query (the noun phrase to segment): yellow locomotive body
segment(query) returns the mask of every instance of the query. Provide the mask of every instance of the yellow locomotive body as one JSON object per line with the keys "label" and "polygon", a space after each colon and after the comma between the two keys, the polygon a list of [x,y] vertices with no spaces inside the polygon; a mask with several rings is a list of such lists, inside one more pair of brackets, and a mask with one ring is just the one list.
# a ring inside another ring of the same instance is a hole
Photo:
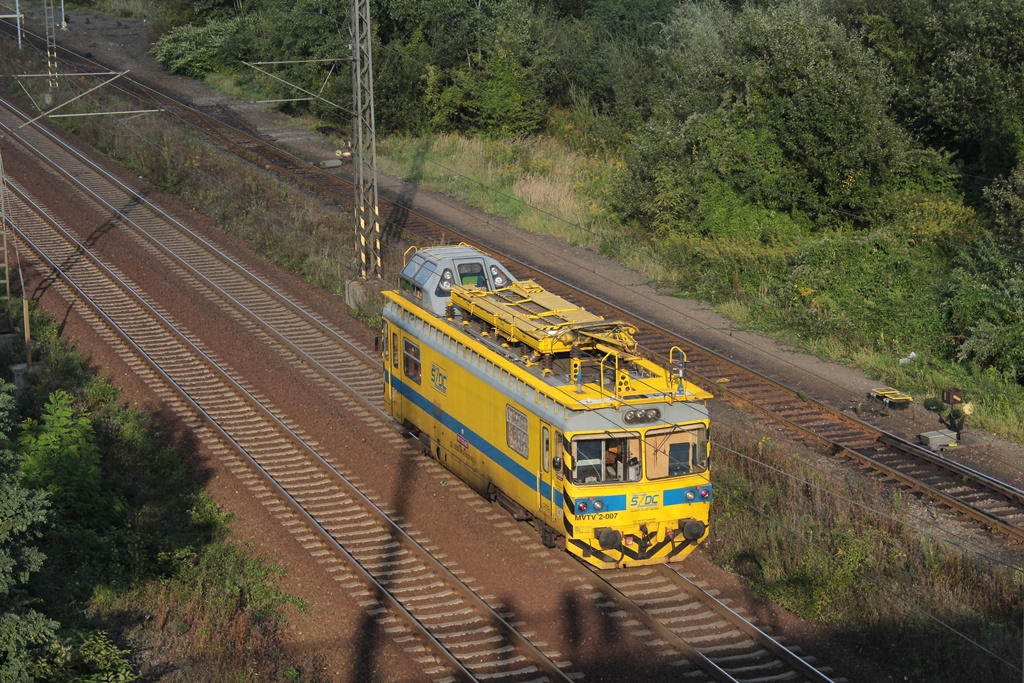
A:
{"label": "yellow locomotive body", "polygon": [[587,562],[605,568],[683,560],[707,535],[712,488],[710,481],[707,400],[711,395],[683,379],[683,353],[673,348],[668,369],[639,354],[632,326],[597,317],[529,281],[515,281],[500,263],[470,246],[409,250],[398,290],[386,292],[383,318],[385,403],[393,418],[416,431],[430,453],[473,488],[507,508],[517,519],[533,521],[546,545],[560,545]]}

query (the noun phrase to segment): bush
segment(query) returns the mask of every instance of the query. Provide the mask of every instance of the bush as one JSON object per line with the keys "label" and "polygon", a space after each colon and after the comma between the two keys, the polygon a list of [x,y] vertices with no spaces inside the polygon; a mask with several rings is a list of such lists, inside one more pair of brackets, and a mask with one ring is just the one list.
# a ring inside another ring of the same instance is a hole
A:
{"label": "bush", "polygon": [[244,19],[240,18],[212,20],[201,27],[189,24],[173,28],[156,42],[152,49],[153,56],[172,74],[180,74],[201,79],[205,74],[210,73],[234,64],[237,58],[226,53],[223,49],[226,41],[235,33],[244,27]]}
{"label": "bush", "polygon": [[19,441],[24,457],[22,469],[26,486],[48,491],[56,512],[63,521],[74,524],[95,522],[100,525],[108,522],[112,507],[110,499],[101,492],[100,454],[94,443],[92,426],[88,416],[72,409],[73,397],[65,391],[60,390],[51,395],[47,403],[41,420],[28,419],[24,425]]}
{"label": "bush", "polygon": [[946,287],[946,307],[956,345],[956,358],[960,361],[968,361],[983,369],[992,367],[1009,381],[1024,384],[1024,266],[999,250],[991,236],[982,236],[977,250],[964,250],[960,260],[964,265],[955,270]]}
{"label": "bush", "polygon": [[[159,639],[152,614],[164,614],[187,627],[155,657],[180,663],[190,661],[204,679],[241,680],[246,673],[272,680],[284,680],[287,671],[299,672],[278,640],[283,605],[303,605],[276,588],[281,570],[244,551],[230,536],[226,518],[189,478],[187,464],[146,415],[119,404],[118,391],[84,372],[85,362],[58,338],[53,321],[33,313],[32,332],[41,342],[36,355],[43,370],[30,374],[31,382],[15,402],[12,385],[0,382],[0,681],[132,681],[140,677],[125,646],[155,650]],[[179,595],[173,606],[160,603],[160,595]],[[19,411],[39,417],[19,418]],[[197,591],[208,599],[196,600]]]}
{"label": "bush", "polygon": [[[20,467],[22,458],[17,454],[5,448],[0,451],[0,608],[0,681],[30,680],[37,673],[41,662],[44,662],[56,640],[57,622],[38,612],[27,586],[31,578],[41,567],[46,557],[37,546],[49,518],[47,496],[22,485]],[[12,385],[4,384],[3,395],[10,398]],[[11,435],[5,430],[1,437],[5,440]]]}

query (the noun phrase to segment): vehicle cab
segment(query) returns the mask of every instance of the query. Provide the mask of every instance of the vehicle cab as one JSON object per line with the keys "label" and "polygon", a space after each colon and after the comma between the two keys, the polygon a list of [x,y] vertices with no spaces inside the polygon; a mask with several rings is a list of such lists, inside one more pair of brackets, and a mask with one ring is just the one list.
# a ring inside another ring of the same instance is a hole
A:
{"label": "vehicle cab", "polygon": [[439,317],[444,316],[453,285],[471,286],[490,291],[506,287],[515,281],[500,262],[467,245],[453,247],[413,248],[405,255],[406,264],[399,276],[399,288],[404,295],[413,299],[421,306]]}

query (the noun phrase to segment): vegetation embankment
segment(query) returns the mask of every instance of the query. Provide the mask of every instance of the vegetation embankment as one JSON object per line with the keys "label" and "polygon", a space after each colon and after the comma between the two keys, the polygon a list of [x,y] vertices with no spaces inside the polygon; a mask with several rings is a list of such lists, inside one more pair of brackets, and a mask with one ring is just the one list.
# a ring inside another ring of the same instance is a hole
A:
{"label": "vegetation embankment", "polygon": [[[936,396],[946,386],[962,386],[977,409],[970,424],[1024,442],[1024,275],[1021,268],[1024,171],[1017,161],[1024,129],[1015,104],[1024,88],[1021,0],[981,5],[964,0],[937,5],[872,0],[763,3],[659,0],[543,2],[500,0],[482,5],[433,2],[374,5],[376,97],[382,168],[463,196],[528,227],[561,234],[643,270],[666,289],[713,302],[721,313],[778,335],[821,355],[856,365],[918,397]],[[255,0],[244,4],[170,2],[172,22],[154,52],[170,70],[199,77],[217,73],[283,98],[299,92],[243,66],[240,62],[331,58],[348,54],[347,7],[342,2]],[[324,97],[299,106],[348,127],[347,116],[326,101],[349,105],[348,79],[328,78],[329,63],[282,65],[280,77]],[[914,352],[914,363],[897,364]]]}
{"label": "vegetation embankment", "polygon": [[[380,145],[384,164],[422,183],[450,189],[533,228],[589,244],[642,269],[667,289],[707,299],[733,318],[784,336],[822,355],[859,365],[896,387],[930,397],[946,386],[962,386],[979,409],[967,424],[1021,439],[1022,239],[1024,174],[1017,162],[1021,127],[1013,103],[1020,92],[1018,3],[982,6],[964,1],[933,8],[878,2],[755,4],[645,0],[626,2],[529,3],[508,0],[482,5],[375,5],[375,51],[378,128],[394,133]],[[716,439],[716,513],[712,554],[759,590],[806,617],[825,621],[880,656],[894,672],[926,680],[961,680],[968,672],[1001,680],[1020,678],[1020,573],[978,553],[933,542],[897,494],[872,487],[857,490],[764,441],[722,433]],[[189,25],[168,30],[156,53],[173,70],[284,96],[284,87],[240,67],[238,62],[344,55],[348,39],[345,3],[266,2],[172,4],[171,18]],[[151,176],[142,160],[134,167],[164,189],[163,176],[190,176],[209,161],[187,166],[194,152],[173,135],[150,138],[144,123],[132,122],[129,134],[167,155]],[[327,67],[296,64],[281,74],[318,92]],[[324,98],[344,104],[349,96],[347,78],[326,85]],[[277,221],[272,237],[281,245],[295,240],[287,221]],[[345,127],[333,107],[313,102],[309,111]],[[529,205],[554,196],[544,215]],[[220,185],[220,172],[202,183]]]}
{"label": "vegetation embankment", "polygon": [[714,471],[715,495],[712,538],[706,547],[715,563],[739,576],[754,590],[804,618],[831,625],[836,639],[865,652],[873,653],[883,670],[907,679],[951,683],[971,678],[1010,682],[1020,678],[1022,576],[1020,570],[1005,558],[986,556],[966,533],[956,544],[949,541],[952,532],[913,496],[882,481],[842,472],[792,451],[783,443],[733,430],[720,424],[716,428]]}
{"label": "vegetation embankment", "polygon": [[[290,657],[280,638],[285,605],[302,605],[276,588],[280,571],[252,554],[230,533],[230,521],[203,492],[204,471],[184,430],[161,417],[126,407],[115,390],[58,338],[54,321],[33,313],[34,362],[23,389],[0,382],[0,636],[0,681],[132,681],[143,675],[173,680],[316,679],[317,663]],[[0,352],[1,367],[26,359],[22,334]]]}

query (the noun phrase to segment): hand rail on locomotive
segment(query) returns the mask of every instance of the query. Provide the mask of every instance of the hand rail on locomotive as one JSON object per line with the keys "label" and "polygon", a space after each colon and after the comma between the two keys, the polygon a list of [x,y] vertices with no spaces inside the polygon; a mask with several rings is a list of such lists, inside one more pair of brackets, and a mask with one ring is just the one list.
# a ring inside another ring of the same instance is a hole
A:
{"label": "hand rail on locomotive", "polygon": [[[670,349],[669,356],[669,366],[674,368],[675,375],[679,381],[677,390],[682,392],[682,388],[685,382],[685,366],[687,362],[687,358],[685,353],[679,346],[674,346]],[[680,355],[677,365],[673,366],[673,358],[676,351]]]}

